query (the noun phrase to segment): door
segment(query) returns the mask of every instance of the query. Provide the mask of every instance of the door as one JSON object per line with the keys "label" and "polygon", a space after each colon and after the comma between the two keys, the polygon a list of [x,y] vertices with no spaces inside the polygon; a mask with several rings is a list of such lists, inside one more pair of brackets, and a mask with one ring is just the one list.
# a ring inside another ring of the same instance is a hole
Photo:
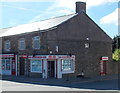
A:
{"label": "door", "polygon": [[105,75],[106,73],[106,61],[104,61],[103,64],[103,71]]}
{"label": "door", "polygon": [[11,75],[11,59],[2,59],[2,74],[5,75]]}
{"label": "door", "polygon": [[16,75],[16,67],[15,60],[12,60],[12,75]]}
{"label": "door", "polygon": [[100,73],[101,75],[105,75],[106,73],[106,61],[101,61],[100,64]]}
{"label": "door", "polygon": [[48,61],[48,78],[54,78],[55,76],[55,61]]}
{"label": "door", "polygon": [[19,62],[20,66],[20,75],[24,75],[25,73],[25,59],[21,57],[20,58],[19,60],[20,64]]}

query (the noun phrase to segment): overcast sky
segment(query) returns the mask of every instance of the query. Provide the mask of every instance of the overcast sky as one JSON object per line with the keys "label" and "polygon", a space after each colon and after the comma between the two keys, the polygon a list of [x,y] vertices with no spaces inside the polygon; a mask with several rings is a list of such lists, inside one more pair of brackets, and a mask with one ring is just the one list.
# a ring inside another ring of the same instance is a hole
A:
{"label": "overcast sky", "polygon": [[1,0],[0,5],[1,12],[0,19],[1,21],[2,19],[2,23],[0,23],[0,28],[5,28],[14,26],[22,24],[25,24],[33,22],[50,18],[58,16],[65,15],[73,13],[75,13],[75,2],[78,1],[82,1],[86,2],[87,8],[87,13],[91,19],[92,18],[109,36],[113,38],[114,36],[118,34],[118,1],[120,0]]}

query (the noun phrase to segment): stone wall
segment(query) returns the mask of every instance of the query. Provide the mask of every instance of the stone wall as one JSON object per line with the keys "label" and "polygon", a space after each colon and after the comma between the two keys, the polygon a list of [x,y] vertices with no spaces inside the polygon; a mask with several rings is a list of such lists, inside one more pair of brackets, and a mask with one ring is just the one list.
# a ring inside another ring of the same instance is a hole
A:
{"label": "stone wall", "polygon": [[[51,52],[52,50],[53,54],[73,54],[76,56],[75,65],[75,74],[71,74],[76,76],[78,74],[83,70],[86,76],[95,76],[99,75],[100,69],[100,64],[99,64],[101,55],[102,56],[108,56],[109,58],[109,60],[107,64],[107,72],[108,74],[112,73],[112,66],[111,62],[112,62],[111,58],[112,52],[112,41],[107,34],[90,19],[86,14],[82,13],[78,15],[61,24],[56,27],[58,28],[45,32],[41,32],[41,33],[37,31],[29,33],[26,33],[18,35],[3,37],[2,46],[3,44],[3,53],[17,53],[19,55],[28,54],[26,55],[40,54],[38,55],[46,54],[50,54],[50,50]],[[35,36],[40,36],[40,49],[36,50],[35,51],[32,47],[32,38]],[[19,50],[18,47],[18,40],[21,38],[25,38],[26,49],[24,50]],[[9,51],[4,51],[4,41],[6,40],[10,40],[11,42],[11,50],[8,52]],[[89,48],[85,48],[85,43],[89,43],[90,47]],[[59,52],[56,52],[56,46],[60,47],[59,48]],[[89,40],[86,39],[88,38]]]}

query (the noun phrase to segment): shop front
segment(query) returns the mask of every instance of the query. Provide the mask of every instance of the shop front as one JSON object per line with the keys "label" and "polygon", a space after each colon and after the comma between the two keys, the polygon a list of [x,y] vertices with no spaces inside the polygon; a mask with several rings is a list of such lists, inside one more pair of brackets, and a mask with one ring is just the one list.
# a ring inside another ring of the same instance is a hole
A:
{"label": "shop front", "polygon": [[16,62],[15,57],[17,57],[13,54],[0,54],[0,64],[1,62],[0,67],[0,71],[2,75],[16,75]]}
{"label": "shop front", "polygon": [[37,55],[35,56],[30,56],[28,57],[30,61],[30,72],[33,73],[37,73],[42,75],[42,78],[62,78],[63,73],[64,74],[68,74],[76,72],[75,71],[75,56],[73,55],[70,56],[66,55]]}
{"label": "shop front", "polygon": [[75,57],[74,55],[68,56],[70,55],[38,55],[34,56],[22,55],[6,54],[1,54],[0,57],[1,55],[0,64],[1,62],[0,67],[0,74],[4,75],[8,75],[25,76],[30,76],[30,74],[34,75],[38,74],[37,75],[42,77],[43,78],[47,79],[48,78],[62,78],[63,73],[64,74],[68,74],[76,72],[75,71]]}
{"label": "shop front", "polygon": [[106,75],[107,73],[107,64],[106,64],[108,60],[108,57],[103,57],[105,56],[101,57],[100,64],[100,75]]}

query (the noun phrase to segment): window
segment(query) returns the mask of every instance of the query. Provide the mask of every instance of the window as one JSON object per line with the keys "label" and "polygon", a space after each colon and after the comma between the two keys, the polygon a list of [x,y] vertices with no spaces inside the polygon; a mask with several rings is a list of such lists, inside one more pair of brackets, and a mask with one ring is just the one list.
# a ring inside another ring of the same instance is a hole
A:
{"label": "window", "polygon": [[19,45],[18,43],[19,47],[19,50],[25,50],[25,39],[23,38],[22,37],[19,41]]}
{"label": "window", "polygon": [[5,60],[2,60],[2,70],[5,70],[6,69],[5,65],[6,67],[5,63],[6,64]]}
{"label": "window", "polygon": [[33,59],[32,61],[31,59],[31,72],[37,72],[42,73],[42,60],[37,59]]}
{"label": "window", "polygon": [[66,60],[62,60],[62,71],[74,71],[74,67],[73,60],[69,59],[64,59]]}
{"label": "window", "polygon": [[10,41],[8,40],[6,41],[5,42],[5,51],[10,51]]}
{"label": "window", "polygon": [[2,70],[10,70],[10,59],[2,59]]}
{"label": "window", "polygon": [[90,48],[89,43],[85,43],[85,48],[89,48],[89,46]]}
{"label": "window", "polygon": [[6,70],[10,70],[10,60],[8,58],[6,61]]}
{"label": "window", "polygon": [[39,36],[35,36],[34,38],[33,36],[33,49],[40,49],[40,37]]}

